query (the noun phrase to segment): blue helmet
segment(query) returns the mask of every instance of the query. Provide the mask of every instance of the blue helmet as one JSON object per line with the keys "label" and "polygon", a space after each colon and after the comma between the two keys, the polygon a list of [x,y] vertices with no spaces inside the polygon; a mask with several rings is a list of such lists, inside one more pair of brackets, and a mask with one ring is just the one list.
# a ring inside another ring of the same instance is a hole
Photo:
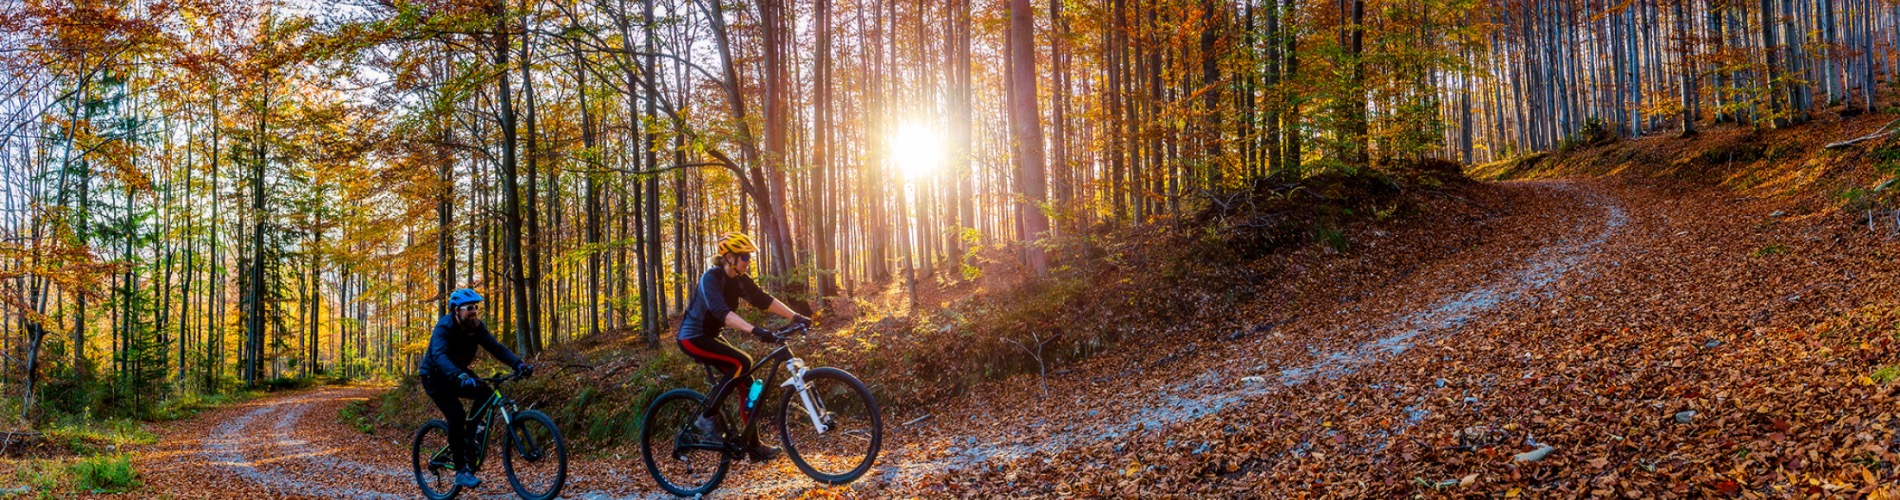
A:
{"label": "blue helmet", "polygon": [[448,304],[451,309],[458,308],[470,304],[481,302],[485,299],[477,292],[468,288],[462,288],[453,291],[449,298]]}

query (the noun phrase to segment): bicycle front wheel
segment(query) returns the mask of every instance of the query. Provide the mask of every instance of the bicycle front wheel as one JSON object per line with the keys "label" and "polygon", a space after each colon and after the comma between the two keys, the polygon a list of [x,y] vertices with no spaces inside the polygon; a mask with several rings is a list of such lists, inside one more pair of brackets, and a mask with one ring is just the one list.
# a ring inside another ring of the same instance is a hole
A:
{"label": "bicycle front wheel", "polygon": [[519,496],[526,500],[544,500],[555,498],[563,487],[566,475],[567,457],[563,438],[550,417],[538,411],[526,410],[513,415],[507,434],[506,448],[502,453],[508,481]]}
{"label": "bicycle front wheel", "polygon": [[416,482],[426,498],[433,500],[443,500],[454,498],[459,492],[459,487],[454,480],[456,472],[449,444],[447,423],[442,420],[437,419],[429,421],[416,431],[412,443],[412,468]]}
{"label": "bicycle front wheel", "polygon": [[821,482],[833,485],[848,483],[862,476],[872,467],[881,445],[881,411],[877,401],[861,381],[844,370],[826,367],[807,371],[804,378],[806,390],[802,395],[795,389],[782,392],[777,424],[788,456],[803,473]]}
{"label": "bicycle front wheel", "polygon": [[640,444],[644,462],[652,477],[663,489],[675,495],[686,497],[706,494],[716,488],[727,472],[728,463],[724,452],[701,446],[717,436],[699,436],[693,425],[702,407],[705,396],[693,390],[681,388],[668,391],[654,400],[643,417],[640,428]]}

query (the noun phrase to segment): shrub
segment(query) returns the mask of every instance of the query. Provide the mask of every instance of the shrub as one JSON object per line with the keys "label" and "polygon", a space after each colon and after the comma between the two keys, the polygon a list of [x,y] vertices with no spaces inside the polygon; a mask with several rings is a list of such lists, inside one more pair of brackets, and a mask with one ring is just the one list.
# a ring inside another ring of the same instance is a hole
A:
{"label": "shrub", "polygon": [[139,486],[137,475],[128,456],[121,454],[86,458],[74,463],[68,471],[74,482],[74,489],[96,493],[116,493],[129,491]]}
{"label": "shrub", "polygon": [[1602,120],[1598,118],[1589,118],[1580,129],[1563,139],[1556,148],[1559,153],[1565,153],[1581,148],[1605,145],[1615,141],[1616,137]]}
{"label": "shrub", "polygon": [[1870,151],[1868,155],[1876,171],[1887,176],[1895,176],[1900,175],[1900,141],[1889,139],[1879,147]]}
{"label": "shrub", "polygon": [[366,434],[373,434],[374,422],[367,400],[351,402],[339,410],[339,418],[350,427]]}
{"label": "shrub", "polygon": [[295,377],[279,377],[257,381],[257,385],[259,389],[268,392],[275,392],[279,391],[301,389],[309,387],[313,384],[314,380],[309,378]]}

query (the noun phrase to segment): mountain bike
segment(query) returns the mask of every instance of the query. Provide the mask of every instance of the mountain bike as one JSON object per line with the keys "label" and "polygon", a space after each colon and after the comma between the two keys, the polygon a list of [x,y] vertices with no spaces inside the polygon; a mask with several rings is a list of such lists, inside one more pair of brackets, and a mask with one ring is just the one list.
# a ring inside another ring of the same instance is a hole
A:
{"label": "mountain bike", "polygon": [[[732,380],[735,384],[761,369],[771,365],[770,373],[745,392],[734,391],[732,400],[746,395],[738,410],[752,416],[765,398],[763,387],[771,386],[778,377],[778,366],[783,366],[789,375],[777,387],[788,388],[780,393],[774,419],[786,454],[805,475],[830,485],[850,483],[872,468],[881,443],[881,413],[878,403],[864,383],[846,371],[831,367],[810,368],[783,344]],[[745,447],[756,431],[760,418],[749,418],[738,432],[727,430],[720,436],[702,436],[693,423],[705,409],[706,395],[689,388],[676,388],[659,395],[645,412],[640,427],[640,445],[645,465],[656,482],[667,491],[678,496],[704,495],[717,487],[727,472],[729,463],[746,456]],[[799,325],[778,334],[777,342],[782,344],[792,335],[807,332],[808,326]],[[719,374],[706,366],[709,380],[716,385]],[[731,421],[723,411],[714,415],[722,421]],[[731,426],[715,425],[720,430]]]}
{"label": "mountain bike", "polygon": [[[504,447],[502,459],[508,482],[518,496],[530,500],[545,500],[557,497],[566,480],[567,452],[559,430],[546,414],[532,409],[523,410],[499,389],[501,383],[518,379],[515,374],[482,379],[492,391],[490,396],[468,413],[467,425],[474,430],[469,436],[472,453],[471,471],[481,471],[496,416],[500,418]],[[447,421],[433,418],[416,431],[412,446],[412,463],[415,479],[427,499],[444,500],[456,497],[462,488],[453,481],[456,471],[449,443]]]}

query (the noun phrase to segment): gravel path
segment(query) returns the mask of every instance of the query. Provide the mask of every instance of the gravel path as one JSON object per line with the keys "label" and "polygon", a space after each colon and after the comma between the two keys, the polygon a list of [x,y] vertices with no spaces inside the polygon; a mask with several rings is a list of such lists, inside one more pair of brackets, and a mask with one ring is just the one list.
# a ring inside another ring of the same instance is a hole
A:
{"label": "gravel path", "polygon": [[[1500,186],[1516,192],[1526,212],[1511,217],[1560,219],[1543,238],[1500,242],[1468,253],[1473,255],[1516,255],[1516,259],[1492,259],[1485,280],[1465,281],[1463,286],[1433,292],[1436,298],[1419,307],[1415,294],[1401,298],[1405,303],[1377,323],[1332,326],[1258,325],[1253,330],[1309,328],[1316,331],[1297,337],[1304,345],[1302,360],[1277,359],[1260,350],[1244,348],[1210,352],[1193,349],[1155,361],[1156,353],[1131,364],[1165,364],[1172,358],[1189,355],[1227,361],[1197,372],[1149,371],[1119,387],[1093,386],[1079,392],[1091,394],[1120,394],[1128,397],[1109,402],[1087,397],[1055,405],[1043,405],[1038,412],[1050,418],[995,426],[1024,430],[1012,439],[988,441],[977,439],[985,425],[949,425],[946,433],[963,437],[946,440],[945,453],[920,452],[928,458],[903,457],[886,461],[878,479],[901,491],[913,489],[920,480],[989,469],[1008,462],[1106,443],[1207,417],[1318,378],[1336,377],[1405,352],[1418,343],[1457,330],[1473,319],[1506,304],[1535,303],[1550,284],[1588,274],[1588,262],[1630,219],[1617,200],[1586,184],[1542,182]],[[1402,287],[1430,287],[1443,282],[1428,271]],[[1141,379],[1176,380],[1180,383],[1140,388]],[[1440,264],[1451,270],[1468,270],[1470,263],[1455,261]],[[1095,418],[1064,419],[1061,415],[1077,413]],[[1050,430],[1056,420],[1080,420]],[[1525,203],[1532,197],[1555,203]],[[1414,420],[1425,417],[1415,411],[1406,416]]]}
{"label": "gravel path", "polygon": [[[986,473],[1012,462],[1104,446],[1252,404],[1270,403],[1309,382],[1350,374],[1448,334],[1504,305],[1529,306],[1544,300],[1553,284],[1590,278],[1602,245],[1630,221],[1619,201],[1587,183],[1499,184],[1497,200],[1483,200],[1498,210],[1483,223],[1500,236],[1464,245],[1447,257],[1410,264],[1414,269],[1352,292],[1347,298],[1317,303],[1332,314],[1311,314],[1259,324],[1240,342],[1145,349],[1099,356],[1049,380],[1055,399],[1024,398],[1034,380],[1024,376],[997,383],[941,406],[937,416],[909,429],[887,415],[887,450],[869,476],[844,488],[822,489],[784,460],[762,466],[738,465],[716,496],[730,498],[779,497],[829,493],[868,496],[932,494],[945,477]],[[387,389],[352,387],[319,389],[269,398],[210,413],[169,427],[145,466],[149,491],[172,496],[233,498],[232,494],[279,497],[412,498],[417,493],[407,468],[407,438],[365,435],[346,427],[335,416],[339,407]],[[657,498],[637,459],[613,460],[572,458],[566,495],[581,498]],[[512,495],[498,471],[490,471],[476,498],[504,498]],[[1388,408],[1405,423],[1427,418],[1426,411]],[[1419,228],[1392,240],[1430,234],[1433,228]],[[1241,317],[1275,317],[1260,310],[1246,310]]]}
{"label": "gravel path", "polygon": [[[272,396],[165,426],[158,443],[139,455],[145,458],[139,467],[147,486],[141,493],[188,498],[415,498],[419,494],[408,465],[408,436],[371,436],[349,428],[336,417],[342,406],[387,391],[387,387],[341,387],[314,389]],[[587,459],[571,456],[564,498],[665,498],[651,484],[637,460]],[[798,491],[815,486],[784,460],[763,466],[737,464],[718,497],[742,497]],[[491,448],[483,485],[459,498],[480,499],[516,498],[499,469],[498,449]]]}

